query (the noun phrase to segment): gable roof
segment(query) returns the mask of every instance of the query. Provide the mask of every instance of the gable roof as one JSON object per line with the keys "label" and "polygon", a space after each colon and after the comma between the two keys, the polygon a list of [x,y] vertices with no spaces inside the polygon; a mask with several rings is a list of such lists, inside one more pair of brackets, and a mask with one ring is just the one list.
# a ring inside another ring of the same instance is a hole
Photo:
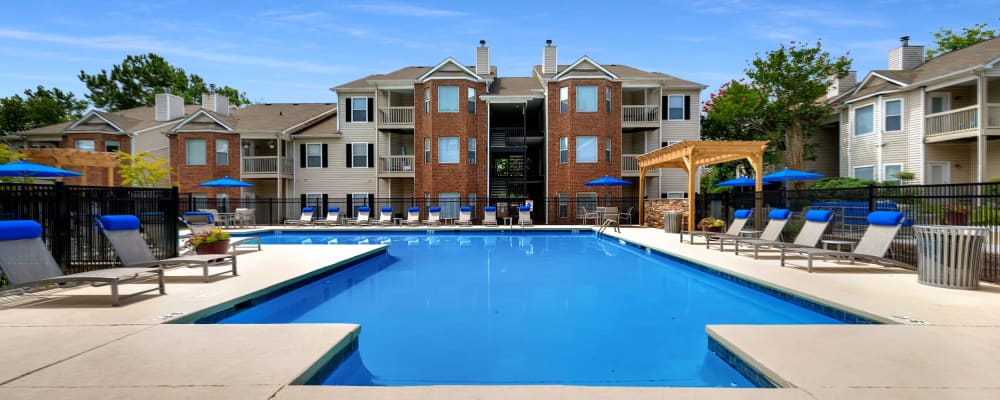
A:
{"label": "gable roof", "polygon": [[561,70],[557,70],[557,73],[550,79],[555,80],[559,80],[572,77],[569,75],[576,72],[582,72],[583,76],[593,77],[590,71],[597,70],[601,74],[611,79],[618,79],[619,77],[595,61],[584,55],[574,63]]}
{"label": "gable roof", "polygon": [[[437,65],[426,72],[417,79],[420,80],[424,80],[429,78],[436,73],[443,72],[450,77],[457,77],[463,75],[466,77],[474,77],[474,80],[483,80],[475,72],[459,63],[451,57],[448,57]],[[448,65],[458,69],[457,71],[449,70]]]}

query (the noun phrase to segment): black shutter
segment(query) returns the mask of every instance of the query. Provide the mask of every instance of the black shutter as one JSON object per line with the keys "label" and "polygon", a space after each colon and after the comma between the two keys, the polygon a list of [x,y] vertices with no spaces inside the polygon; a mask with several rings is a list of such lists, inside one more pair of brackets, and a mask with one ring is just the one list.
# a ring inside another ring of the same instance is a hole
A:
{"label": "black shutter", "polygon": [[668,120],[669,118],[669,107],[668,109],[669,101],[669,96],[662,96],[661,101],[661,119],[664,120]]}
{"label": "black shutter", "polygon": [[352,145],[348,143],[347,145],[346,143],[346,167],[351,169],[352,165]]}
{"label": "black shutter", "polygon": [[322,168],[328,168],[328,144],[324,143],[323,143],[321,147],[322,147]]}
{"label": "black shutter", "polygon": [[308,206],[307,203],[306,196],[305,194],[301,194],[300,197],[300,201],[301,207],[299,208],[303,208]]}
{"label": "black shutter", "polygon": [[369,193],[368,196],[368,206],[372,208],[374,208],[375,202],[375,197],[373,193]]}
{"label": "black shutter", "polygon": [[367,154],[368,160],[368,168],[373,168],[374,166],[374,144],[370,143],[369,142],[367,151],[368,155]]}
{"label": "black shutter", "polygon": [[691,108],[690,106],[691,96],[684,96],[684,119],[686,120],[690,120],[691,118]]}
{"label": "black shutter", "polygon": [[329,206],[328,198],[328,194],[324,193],[323,195],[322,193],[322,209],[321,214],[325,217],[327,210]]}
{"label": "black shutter", "polygon": [[368,98],[367,101],[367,121],[370,122],[374,122],[374,109],[373,111],[374,104],[374,98]]}
{"label": "black shutter", "polygon": [[351,99],[349,96],[346,100],[346,112],[345,121],[348,122],[352,122],[352,106]]}
{"label": "black shutter", "polygon": [[353,216],[353,197],[349,193],[346,197],[346,206],[345,215],[348,215]]}
{"label": "black shutter", "polygon": [[306,145],[304,144],[300,144],[300,152],[299,150],[300,156],[300,168],[306,168]]}

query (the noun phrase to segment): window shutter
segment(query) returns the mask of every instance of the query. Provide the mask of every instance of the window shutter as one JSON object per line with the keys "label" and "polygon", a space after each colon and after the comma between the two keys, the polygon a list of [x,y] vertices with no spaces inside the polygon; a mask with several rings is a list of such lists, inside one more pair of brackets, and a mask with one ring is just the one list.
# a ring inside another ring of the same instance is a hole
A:
{"label": "window shutter", "polygon": [[346,112],[347,110],[345,122],[352,122],[352,105],[351,101],[352,101],[350,97],[349,96],[346,100]]}
{"label": "window shutter", "polygon": [[306,168],[306,145],[304,144],[300,144],[299,150],[300,160],[300,168]]}
{"label": "window shutter", "polygon": [[321,145],[322,149],[322,168],[328,168],[328,144],[324,143]]}
{"label": "window shutter", "polygon": [[691,96],[684,96],[684,119],[686,120],[690,120],[691,118],[691,113],[690,106]]}
{"label": "window shutter", "polygon": [[300,202],[301,206],[300,209],[308,206],[307,203],[306,195],[304,194],[300,194]]}
{"label": "window shutter", "polygon": [[374,109],[373,111],[374,103],[374,98],[368,98],[367,101],[367,114],[368,112],[367,118],[368,122],[374,122]]}
{"label": "window shutter", "polygon": [[346,167],[351,169],[352,165],[352,146],[349,142],[347,145],[346,143]]}
{"label": "window shutter", "polygon": [[346,209],[345,214],[349,215],[353,215],[353,197],[349,192],[346,197]]}
{"label": "window shutter", "polygon": [[662,96],[661,99],[661,119],[664,120],[668,120],[669,114],[668,110],[669,100],[669,96]]}
{"label": "window shutter", "polygon": [[374,166],[374,144],[370,143],[368,145],[368,152],[367,150],[368,155],[367,160],[368,158],[368,168],[373,168]]}
{"label": "window shutter", "polygon": [[325,216],[327,212],[329,202],[328,201],[328,194],[324,193],[322,195],[322,203],[321,214]]}
{"label": "window shutter", "polygon": [[375,197],[373,193],[368,193],[368,206],[374,208],[375,202]]}

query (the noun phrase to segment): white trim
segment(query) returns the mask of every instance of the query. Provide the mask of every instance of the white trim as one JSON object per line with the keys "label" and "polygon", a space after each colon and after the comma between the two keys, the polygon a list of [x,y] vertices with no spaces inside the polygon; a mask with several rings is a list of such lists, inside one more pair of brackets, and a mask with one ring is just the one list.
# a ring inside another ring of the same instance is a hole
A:
{"label": "white trim", "polygon": [[[351,106],[348,111],[352,117],[352,121],[345,121],[353,124],[356,123],[371,123],[375,121],[368,121],[368,98],[377,98],[377,93],[374,97],[348,96],[351,101]],[[354,116],[355,106],[354,108],[355,99],[364,99],[365,111],[365,121],[359,121],[355,120]],[[374,117],[374,110],[372,114]]]}
{"label": "white trim", "polygon": [[918,130],[918,135],[916,135],[920,143],[919,150],[919,175],[921,184],[927,184],[926,167],[926,151],[927,145],[924,141],[925,123],[925,119],[922,115],[926,113],[926,92],[924,87],[922,87],[918,90],[920,102],[920,115],[917,120]]}
{"label": "white trim", "polygon": [[[895,97],[882,100],[882,114],[881,123],[882,121],[881,129],[883,133],[891,133],[893,134],[905,132],[906,121],[905,114],[905,101],[904,97]],[[900,129],[890,131],[886,129],[886,116],[887,118],[886,103],[897,101],[900,101],[899,117],[900,121]]]}
{"label": "white trim", "polygon": [[[438,92],[436,95],[437,97],[437,109],[434,111],[437,113],[444,113],[448,114],[455,113],[459,113],[461,109],[461,104],[463,96],[461,96],[461,90],[460,90],[462,86],[458,85],[440,85],[436,87]],[[454,111],[448,110],[442,111],[441,106],[442,106],[441,97],[442,99],[441,90],[443,88],[451,88],[455,88],[456,102]]]}
{"label": "white trim", "polygon": [[566,68],[554,75],[550,80],[558,81],[563,79],[562,76],[576,67],[580,64],[585,61],[589,62],[595,66],[608,76],[589,76],[571,77],[575,79],[586,78],[620,79],[617,75],[604,68],[601,64],[589,58],[589,57],[585,55]]}
{"label": "white trim", "polygon": [[[337,113],[337,108],[335,105],[333,108],[323,112],[298,124],[292,126],[279,132],[283,135],[288,135],[292,134],[297,131],[300,127],[304,129],[309,126],[313,122],[328,116],[333,113]],[[339,126],[338,129],[339,132]]]}
{"label": "white trim", "polygon": [[[305,142],[307,143],[300,143],[305,146],[305,155],[304,153],[305,161],[305,165],[304,169],[322,169],[322,144],[324,143],[318,142]],[[320,150],[319,159],[319,165],[314,167],[309,165],[309,147],[313,145],[319,146]]]}
{"label": "white trim", "polygon": [[[951,109],[951,92],[937,92],[935,93],[930,93],[927,97],[931,100],[929,106],[930,108],[923,110],[925,116],[931,114],[950,111]],[[938,111],[933,111],[933,99],[942,97],[942,110]]]}
{"label": "white trim", "polygon": [[[597,113],[601,110],[601,105],[599,99],[598,85],[574,85],[575,93],[574,109],[574,113]],[[579,109],[580,105],[579,99],[580,97],[579,89],[583,87],[594,87],[594,111],[582,111]]]}
{"label": "white trim", "polygon": [[872,180],[877,180],[877,176],[878,172],[875,164],[867,164],[865,165],[861,165],[853,167],[849,172],[852,178],[859,179],[856,175],[856,170],[862,168],[872,168]]}
{"label": "white trim", "polygon": [[876,76],[891,83],[898,85],[902,87],[905,86],[909,86],[906,83],[895,79],[890,78],[877,72],[874,71],[870,72],[869,77],[866,77],[865,81],[862,82],[862,84],[866,82],[871,76]]}
{"label": "white trim", "polygon": [[[438,141],[437,145],[438,149],[438,159],[437,164],[456,165],[461,164],[462,147],[461,144],[460,136],[437,136]],[[453,139],[457,144],[456,155],[456,159],[453,163],[452,161],[446,162],[441,161],[443,152],[442,149],[442,140],[446,139],[451,140]]]}
{"label": "white trim", "polygon": [[[951,182],[950,177],[951,161],[925,161],[926,169],[930,171],[932,165],[939,165],[943,166],[943,182],[940,184],[948,184]],[[924,183],[925,184],[936,184],[930,182],[930,174],[929,171]]]}
{"label": "white trim", "polygon": [[[457,66],[464,72],[471,76],[477,77],[474,79],[468,79],[478,82],[484,81],[484,79],[451,57],[448,57],[442,61],[438,64],[416,79],[419,81],[424,81],[428,80],[428,77],[441,68],[445,65],[449,63],[453,64]],[[433,78],[436,79],[459,79],[461,78],[449,77],[447,78]]]}
{"label": "white trim", "polygon": [[[887,164],[882,164],[881,175],[881,179],[877,181],[885,182],[890,178],[886,172],[886,167],[893,166],[899,166],[899,173],[904,171],[904,163],[889,163]],[[896,178],[892,180],[899,180],[898,185],[902,185],[902,179]]]}
{"label": "white trim", "polygon": [[[597,164],[601,163],[601,154],[600,149],[599,136],[595,135],[578,135],[574,137],[574,157],[573,164]],[[580,161],[580,138],[593,138],[594,144],[594,161]]]}
{"label": "white trim", "polygon": [[[880,166],[883,162],[883,148],[884,144],[883,131],[881,124],[884,121],[879,121],[874,117],[879,113],[876,113],[876,109],[873,109],[872,120],[873,118],[873,129],[876,134],[876,164]],[[880,108],[884,99],[881,95],[877,99],[876,103]],[[875,171],[874,176],[877,182],[878,171]]]}
{"label": "white trim", "polygon": [[[876,126],[875,113],[876,109],[877,101],[874,102],[865,104],[866,105],[856,106],[853,107],[849,110],[850,114],[850,127],[849,125],[850,134],[855,138],[861,137],[865,137],[873,134],[877,132],[878,130]],[[870,132],[860,134],[856,134],[855,130],[856,128],[856,109],[863,108],[872,106],[872,131]]]}
{"label": "white trim", "polygon": [[[205,109],[199,109],[186,118],[179,122],[177,126],[169,131],[174,132],[229,132],[233,131],[233,128],[224,123],[220,120],[206,111]],[[201,129],[197,130],[182,130],[181,128],[186,124],[192,121],[199,115],[206,115],[216,123],[226,129],[225,131],[211,130],[205,130]]]}
{"label": "white trim", "polygon": [[[89,112],[69,126],[64,128],[63,132],[68,131],[82,123],[87,120],[91,117],[95,116],[97,117],[120,132],[124,132],[126,131],[110,121],[102,115],[100,111],[94,110],[89,111]],[[78,133],[83,133],[81,132],[75,132]]]}
{"label": "white trim", "polygon": [[[684,114],[684,97],[689,96],[685,94],[672,94],[668,92],[665,96],[668,97],[666,107],[660,112],[666,112],[667,119],[663,120],[661,115],[661,120],[666,121],[685,121]],[[670,107],[670,97],[681,97],[681,117],[677,119],[671,118],[669,113]],[[661,101],[664,96],[661,96]]]}
{"label": "white trim", "polygon": [[928,91],[937,91],[935,90],[946,88],[965,83],[972,81],[975,81],[979,78],[976,76],[966,76],[945,81],[932,85],[927,85],[925,86]]}
{"label": "white trim", "polygon": [[[351,156],[351,169],[371,168],[368,166],[371,160],[368,159],[368,145],[371,142],[350,142],[351,148],[352,149]],[[364,149],[364,153],[366,158],[366,161],[363,166],[356,166],[354,162],[354,158],[356,153],[354,146],[359,144],[363,145]],[[376,156],[374,153],[372,156]]]}

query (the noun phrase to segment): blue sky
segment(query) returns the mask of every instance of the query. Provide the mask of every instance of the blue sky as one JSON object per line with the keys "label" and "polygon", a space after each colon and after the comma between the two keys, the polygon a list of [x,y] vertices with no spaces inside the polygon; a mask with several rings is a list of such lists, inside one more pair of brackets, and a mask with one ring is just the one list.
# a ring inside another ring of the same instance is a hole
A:
{"label": "blue sky", "polygon": [[81,69],[93,74],[122,61],[127,54],[158,53],[174,65],[202,76],[207,82],[236,87],[258,102],[335,102],[335,96],[328,88],[374,73],[385,73],[406,65],[434,65],[449,56],[471,65],[479,39],[486,39],[501,76],[529,76],[531,66],[539,63],[546,38],[559,47],[559,62],[568,64],[585,55],[606,64],[626,64],[650,71],[659,71],[711,86],[702,96],[727,81],[742,76],[747,60],[790,41],[821,42],[835,56],[849,51],[860,77],[872,69],[885,69],[888,50],[899,46],[898,37],[911,35],[911,44],[930,45],[932,33],[944,27],[956,30],[984,21],[994,28],[1000,27],[1000,0],[936,0],[800,1],[702,0],[684,1],[585,1],[563,2],[523,1],[273,1],[269,0],[219,1],[33,1],[6,3],[0,19],[0,98],[40,85],[72,91],[82,98],[86,88],[76,77]]}

